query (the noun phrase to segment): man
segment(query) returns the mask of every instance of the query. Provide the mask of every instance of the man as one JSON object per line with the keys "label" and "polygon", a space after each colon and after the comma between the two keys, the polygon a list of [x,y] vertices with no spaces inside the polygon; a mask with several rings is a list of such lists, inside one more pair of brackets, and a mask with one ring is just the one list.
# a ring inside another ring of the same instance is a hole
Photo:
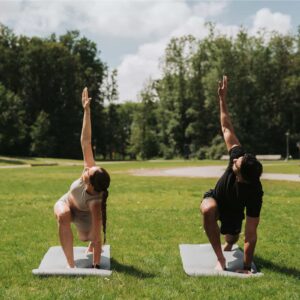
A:
{"label": "man", "polygon": [[[251,266],[257,239],[257,229],[259,222],[259,217],[262,204],[262,199],[263,193],[260,181],[260,177],[262,173],[262,164],[256,159],[254,155],[245,153],[236,136],[227,109],[226,101],[227,83],[227,77],[223,75],[223,82],[219,82],[218,92],[220,108],[220,120],[225,143],[229,152],[230,158],[229,164],[225,172],[216,184],[215,189],[205,193],[200,208],[203,218],[204,228],[211,244],[217,257],[217,261],[216,270],[224,270],[226,267],[226,261],[221,246],[220,233],[225,235],[225,240],[224,251],[231,251],[233,244],[238,241],[243,219],[245,218],[244,213],[246,207],[246,219],[244,249],[244,269],[236,271],[248,274],[251,274]],[[218,227],[217,219],[221,221],[221,228]]]}

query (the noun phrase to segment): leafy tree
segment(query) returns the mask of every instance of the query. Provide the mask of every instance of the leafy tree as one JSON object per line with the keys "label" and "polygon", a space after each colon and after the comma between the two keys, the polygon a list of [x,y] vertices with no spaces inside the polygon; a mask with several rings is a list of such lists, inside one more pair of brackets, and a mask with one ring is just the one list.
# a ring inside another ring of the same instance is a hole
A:
{"label": "leafy tree", "polygon": [[157,108],[157,104],[154,100],[154,93],[153,84],[150,80],[147,84],[144,89],[140,94],[140,103],[133,115],[133,120],[131,128],[131,136],[130,145],[131,143],[130,151],[132,155],[138,158],[144,159],[148,159],[159,155],[159,145],[157,137],[157,119],[156,114]]}
{"label": "leafy tree", "polygon": [[30,149],[32,154],[34,155],[47,156],[51,156],[54,154],[53,149],[55,149],[54,142],[55,144],[55,142],[54,138],[49,135],[50,129],[51,124],[49,120],[49,115],[43,111],[41,111],[38,116],[36,122],[31,126],[31,130],[30,135],[32,139],[32,143]]}
{"label": "leafy tree", "polygon": [[[32,153],[32,145],[36,143],[32,138],[36,136],[30,130],[35,127],[42,111],[47,114],[47,122],[49,122],[49,137],[51,135],[53,155],[63,157],[81,157],[81,151],[79,143],[82,119],[82,109],[80,100],[81,90],[88,85],[91,97],[98,102],[93,109],[93,116],[96,120],[93,124],[95,129],[93,135],[99,143],[99,149],[104,146],[102,142],[104,134],[103,99],[100,92],[105,65],[101,62],[97,48],[95,43],[81,36],[78,31],[68,32],[58,38],[53,34],[48,38],[44,39],[36,37],[16,36],[5,26],[0,26],[0,82],[8,89],[18,95],[22,102],[26,134],[21,148],[23,156]],[[34,151],[38,156],[36,147]]]}
{"label": "leafy tree", "polygon": [[22,144],[24,141],[26,133],[26,125],[24,122],[25,116],[25,112],[20,98],[12,92],[8,90],[0,83],[0,151],[2,154],[13,155],[18,155],[22,154]]}

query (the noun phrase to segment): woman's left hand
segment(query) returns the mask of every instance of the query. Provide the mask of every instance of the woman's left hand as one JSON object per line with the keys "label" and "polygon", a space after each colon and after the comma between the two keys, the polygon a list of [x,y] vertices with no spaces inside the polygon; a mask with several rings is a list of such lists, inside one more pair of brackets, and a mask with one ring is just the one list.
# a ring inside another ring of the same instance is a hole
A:
{"label": "woman's left hand", "polygon": [[82,105],[84,109],[89,108],[90,106],[91,98],[88,97],[88,90],[86,86],[83,90],[82,95]]}

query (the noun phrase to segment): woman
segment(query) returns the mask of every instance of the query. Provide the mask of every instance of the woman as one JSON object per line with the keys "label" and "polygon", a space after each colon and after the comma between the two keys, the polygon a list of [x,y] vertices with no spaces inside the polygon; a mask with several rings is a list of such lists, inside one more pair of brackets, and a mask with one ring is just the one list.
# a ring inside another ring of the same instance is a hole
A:
{"label": "woman", "polygon": [[81,139],[81,143],[84,161],[84,170],[80,178],[76,180],[72,183],[69,191],[57,201],[54,207],[54,211],[58,222],[59,232],[59,236],[62,247],[66,257],[69,269],[75,267],[73,248],[73,236],[71,228],[71,221],[75,224],[78,231],[79,239],[83,241],[90,241],[88,251],[93,253],[93,268],[99,268],[101,256],[101,226],[103,226],[104,238],[105,243],[106,223],[106,203],[108,195],[108,188],[110,183],[110,179],[109,175],[105,169],[97,167],[94,161],[91,143],[91,127],[90,104],[91,98],[88,97],[88,91],[86,87],[82,93],[82,104],[84,111]]}

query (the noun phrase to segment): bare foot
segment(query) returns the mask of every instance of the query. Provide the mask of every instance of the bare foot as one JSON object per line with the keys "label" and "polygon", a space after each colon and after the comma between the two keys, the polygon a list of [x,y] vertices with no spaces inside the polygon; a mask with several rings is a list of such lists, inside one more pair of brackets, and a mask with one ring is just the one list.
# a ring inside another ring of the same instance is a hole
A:
{"label": "bare foot", "polygon": [[224,251],[231,251],[233,246],[232,244],[226,243],[225,244],[223,250]]}
{"label": "bare foot", "polygon": [[85,253],[87,254],[92,253],[93,253],[93,249],[92,242],[90,242],[87,248]]}
{"label": "bare foot", "polygon": [[226,266],[226,261],[224,257],[224,260],[218,260],[216,266],[215,265],[215,270],[220,271],[221,271],[225,270]]}

